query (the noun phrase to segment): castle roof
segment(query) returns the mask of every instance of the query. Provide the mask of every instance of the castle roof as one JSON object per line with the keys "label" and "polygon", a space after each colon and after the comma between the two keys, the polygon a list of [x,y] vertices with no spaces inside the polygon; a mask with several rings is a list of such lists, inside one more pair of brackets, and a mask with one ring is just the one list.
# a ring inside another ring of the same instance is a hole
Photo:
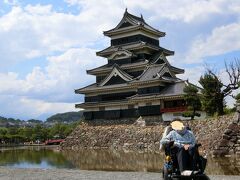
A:
{"label": "castle roof", "polygon": [[152,94],[144,94],[142,95],[138,94],[134,96],[129,98],[130,99],[134,101],[134,100],[147,99],[165,99],[180,98],[185,94],[183,90],[186,87],[187,83],[188,82],[181,80],[179,80],[174,83],[170,84],[163,89],[160,93]]}
{"label": "castle roof", "polygon": [[[146,66],[145,69],[141,75],[136,78],[134,78],[127,73],[116,64],[112,67],[111,73],[103,80],[99,83],[95,83],[89,86],[79,89],[74,92],[78,93],[91,92],[97,90],[103,90],[116,88],[115,89],[127,88],[131,88],[136,84],[142,84],[158,82],[167,83],[173,83],[179,81],[179,80],[171,70],[167,64],[166,63],[164,64],[154,64]],[[124,83],[106,85],[106,84],[113,76],[118,76],[122,79]]]}
{"label": "castle roof", "polygon": [[164,80],[175,81],[179,79],[177,78],[176,78],[175,74],[171,72],[171,70],[166,63],[164,64],[154,64],[147,66],[143,73],[138,77],[137,76],[136,81],[140,81],[139,82],[143,81],[147,81],[160,79]]}
{"label": "castle roof", "polygon": [[[119,65],[119,67],[123,70],[133,69],[140,68],[145,68],[145,66],[150,62],[147,60],[143,60],[145,61],[140,61],[133,63],[128,63]],[[100,73],[107,73],[111,72],[112,68],[113,68],[114,64],[110,66],[107,64],[102,66],[89,70],[87,70],[88,75],[89,74],[93,74],[94,75]]]}
{"label": "castle roof", "polygon": [[161,37],[165,36],[165,32],[162,32],[154,28],[146,23],[142,15],[140,16],[142,17],[138,17],[129,13],[128,14],[127,8],[121,20],[118,25],[114,28],[110,30],[106,31],[104,31],[104,35],[108,36],[110,37],[114,35],[119,34],[130,31],[134,31],[139,30],[139,29],[150,33],[155,35],[159,37]]}
{"label": "castle roof", "polygon": [[[184,69],[178,68],[170,64],[164,55],[162,51],[158,51],[158,52],[148,59],[139,59],[139,61],[131,63],[129,63],[119,64],[119,67],[124,70],[144,69],[145,69],[146,65],[153,64],[162,64],[166,63],[171,71],[176,74],[180,74],[184,73]],[[105,65],[93,69],[87,70],[88,75],[89,74],[95,75],[100,74],[105,74],[111,72],[112,69],[114,65],[105,64]],[[117,59],[116,62],[117,64]]]}
{"label": "castle roof", "polygon": [[122,100],[118,100],[109,102],[100,102],[102,103],[96,102],[90,102],[79,104],[76,105],[76,107],[84,108],[89,107],[96,107],[103,106],[111,104],[112,105],[127,104],[131,104],[131,102],[142,101],[146,102],[146,101],[150,100],[150,101],[158,99],[163,99],[167,100],[176,99],[182,99],[184,94],[185,94],[183,90],[188,84],[188,82],[187,81],[179,80],[177,82],[170,84],[163,89],[160,93],[142,94],[137,94],[127,98],[127,99]]}
{"label": "castle roof", "polygon": [[157,46],[141,41],[136,41],[138,42],[134,42],[122,45],[116,46],[111,46],[103,50],[96,53],[98,56],[107,57],[113,53],[123,49],[128,50],[136,50],[146,48],[155,51],[160,51],[165,54],[164,55],[168,56],[170,55],[174,55],[174,51],[169,50],[161,47]]}
{"label": "castle roof", "polygon": [[89,92],[104,91],[106,92],[106,90],[115,89],[119,89],[117,90],[124,89],[130,89],[133,87],[130,87],[128,83],[117,84],[104,86],[98,86],[98,83],[94,83],[90,85],[83,88],[77,89],[76,88],[75,93],[79,94]]}
{"label": "castle roof", "polygon": [[128,82],[134,79],[133,78],[133,77],[122,70],[121,69],[117,64],[114,64],[114,65],[111,72],[99,85],[100,86],[104,86],[108,81],[109,83],[110,79],[117,76],[121,78],[123,81]]}

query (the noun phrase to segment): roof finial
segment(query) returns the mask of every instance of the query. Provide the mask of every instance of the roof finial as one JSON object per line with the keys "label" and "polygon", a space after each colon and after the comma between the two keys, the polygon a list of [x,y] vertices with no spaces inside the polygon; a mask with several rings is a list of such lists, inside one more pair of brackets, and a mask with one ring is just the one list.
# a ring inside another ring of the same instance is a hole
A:
{"label": "roof finial", "polygon": [[143,15],[141,13],[141,19],[143,19]]}
{"label": "roof finial", "polygon": [[128,13],[127,10],[127,9],[126,7],[124,14],[125,17]]}

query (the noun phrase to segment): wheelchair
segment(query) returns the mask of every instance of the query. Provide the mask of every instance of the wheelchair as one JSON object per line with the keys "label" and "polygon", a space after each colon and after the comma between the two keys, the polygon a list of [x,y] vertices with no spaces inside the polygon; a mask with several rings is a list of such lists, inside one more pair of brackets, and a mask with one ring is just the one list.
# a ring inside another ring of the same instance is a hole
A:
{"label": "wheelchair", "polygon": [[181,175],[178,165],[177,157],[176,152],[177,154],[177,150],[173,145],[173,141],[165,145],[165,161],[163,167],[162,173],[163,177],[164,180],[210,180],[208,176],[204,174],[204,171],[207,163],[207,159],[200,155],[199,154],[199,147],[202,145],[200,144],[196,144],[194,150],[194,169],[192,169],[192,172],[196,172],[189,175]]}

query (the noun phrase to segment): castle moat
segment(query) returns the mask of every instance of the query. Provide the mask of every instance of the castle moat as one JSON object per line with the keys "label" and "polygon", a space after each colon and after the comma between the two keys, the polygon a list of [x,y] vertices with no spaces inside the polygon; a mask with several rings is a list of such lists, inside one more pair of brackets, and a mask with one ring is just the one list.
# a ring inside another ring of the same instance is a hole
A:
{"label": "castle moat", "polygon": [[[90,170],[105,171],[144,172],[154,172],[156,173],[161,172],[161,167],[163,163],[163,154],[146,152],[126,152],[122,151],[102,150],[91,150],[69,151],[59,151],[57,147],[52,148],[46,147],[15,147],[11,148],[0,148],[0,166],[7,168],[42,169],[49,169]],[[240,156],[235,156],[233,157],[226,157],[216,158],[208,157],[208,164],[206,172],[209,175],[240,175]]]}

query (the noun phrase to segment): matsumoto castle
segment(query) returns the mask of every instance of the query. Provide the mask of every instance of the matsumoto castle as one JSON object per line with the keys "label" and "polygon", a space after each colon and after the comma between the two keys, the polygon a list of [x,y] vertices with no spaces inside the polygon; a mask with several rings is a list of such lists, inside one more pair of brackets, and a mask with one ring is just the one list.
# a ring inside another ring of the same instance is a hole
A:
{"label": "matsumoto castle", "polygon": [[103,33],[111,39],[111,45],[105,49],[96,53],[99,56],[107,58],[108,63],[102,66],[93,69],[87,70],[87,74],[96,76],[96,82],[88,86],[75,90],[75,93],[85,95],[85,102],[81,104],[76,104],[76,108],[84,108],[84,116],[86,120],[110,120],[133,119],[138,119],[140,116],[145,117],[157,117],[160,122],[162,120],[167,121],[179,118],[183,119],[182,114],[187,108],[183,96],[183,89],[189,82],[177,78],[176,75],[184,73],[183,69],[173,66],[168,62],[167,57],[174,55],[174,51],[166,49],[160,46],[160,38],[164,37],[166,34],[154,28],[147,24],[142,16],[138,17],[127,12],[127,9],[119,24],[114,28]]}

